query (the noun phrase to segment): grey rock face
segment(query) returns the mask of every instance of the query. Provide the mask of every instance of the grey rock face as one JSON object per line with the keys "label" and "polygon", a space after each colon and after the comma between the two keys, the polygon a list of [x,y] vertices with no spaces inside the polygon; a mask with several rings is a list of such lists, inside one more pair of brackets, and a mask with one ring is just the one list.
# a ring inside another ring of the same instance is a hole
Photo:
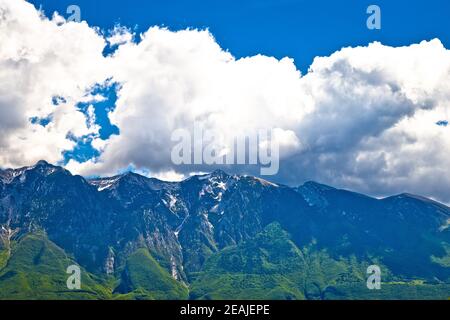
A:
{"label": "grey rock face", "polygon": [[[314,241],[337,257],[350,255],[365,256],[375,254],[384,257],[384,263],[408,275],[420,274],[449,276],[447,269],[431,264],[430,256],[444,256],[445,252],[442,243],[450,243],[450,209],[443,205],[418,196],[401,195],[379,200],[359,194],[311,182],[296,188],[279,185],[254,177],[229,175],[222,171],[216,171],[206,175],[194,176],[179,183],[170,183],[130,173],[109,178],[89,180],[79,176],[74,176],[62,168],[40,161],[35,166],[0,171],[0,228],[2,241],[12,229],[16,235],[36,230],[44,230],[51,240],[75,257],[79,263],[89,270],[111,274],[117,271],[131,253],[142,247],[148,248],[162,266],[178,280],[188,282],[192,273],[199,270],[210,255],[228,246],[237,244],[252,238],[272,222],[278,222],[292,237],[293,241],[301,246]],[[400,259],[410,259],[409,268],[400,267]]]}

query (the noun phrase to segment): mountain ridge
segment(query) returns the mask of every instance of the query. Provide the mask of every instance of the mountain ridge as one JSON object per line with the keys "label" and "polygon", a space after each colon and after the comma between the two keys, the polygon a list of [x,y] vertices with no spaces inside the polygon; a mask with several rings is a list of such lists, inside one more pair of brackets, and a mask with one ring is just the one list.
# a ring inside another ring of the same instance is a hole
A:
{"label": "mountain ridge", "polygon": [[310,185],[317,186],[326,190],[338,190],[352,193],[379,200],[383,200],[396,197],[405,197],[416,198],[423,201],[427,201],[442,205],[447,208],[450,208],[450,206],[431,198],[412,193],[407,192],[381,197],[375,197],[363,194],[357,191],[344,188],[338,188],[319,182],[311,180],[307,180],[302,184],[295,187],[272,182],[255,176],[243,175],[231,175],[220,169],[216,169],[209,173],[196,174],[179,181],[168,181],[159,179],[155,177],[146,176],[133,171],[128,171],[118,175],[101,177],[86,177],[81,175],[73,174],[68,170],[60,166],[51,164],[45,160],[38,160],[35,165],[25,166],[18,168],[0,168],[0,181],[8,172],[20,172],[20,173],[40,167],[45,167],[51,169],[56,169],[63,170],[69,173],[73,176],[79,176],[86,180],[89,183],[98,187],[99,182],[102,181],[119,180],[128,176],[133,176],[138,178],[152,181],[156,183],[172,185],[185,182],[193,178],[197,179],[215,175],[233,177],[231,176],[242,177],[249,177],[262,182],[263,183],[267,182],[268,183],[275,186],[282,186],[294,189],[296,189]]}
{"label": "mountain ridge", "polygon": [[[87,179],[41,160],[34,166],[0,171],[0,229],[9,231],[0,233],[0,256],[6,263],[14,257],[14,249],[7,251],[1,249],[20,245],[21,238],[42,231],[50,242],[56,245],[94,277],[113,277],[119,289],[112,287],[110,292],[132,297],[165,298],[164,294],[154,286],[145,285],[140,279],[150,279],[149,276],[129,274],[153,272],[164,278],[161,283],[171,293],[166,296],[174,298],[177,293],[186,298],[184,289],[169,281],[161,269],[182,285],[194,286],[194,297],[209,297],[198,284],[210,287],[208,273],[222,266],[211,262],[230,248],[243,252],[239,261],[247,261],[246,255],[253,251],[245,249],[246,243],[252,243],[251,248],[258,248],[258,239],[265,239],[268,226],[276,223],[281,231],[272,228],[269,234],[288,234],[294,247],[301,251],[314,250],[313,259],[324,259],[348,273],[348,278],[361,279],[349,270],[355,258],[357,269],[370,262],[382,264],[392,279],[417,279],[442,282],[450,281],[450,270],[446,262],[450,257],[450,208],[435,201],[417,196],[400,195],[379,199],[309,181],[294,188],[251,176],[231,175],[219,170],[191,177],[180,182],[167,182],[133,173],[127,173],[107,178]],[[294,270],[309,268],[300,260],[291,260],[287,251],[285,260],[279,260],[275,266],[264,270],[284,270],[283,263],[292,264],[292,278],[272,277],[274,295],[299,298],[317,297],[324,298],[326,294],[313,294],[306,288],[289,288],[288,284],[301,278]],[[277,252],[287,245],[270,236],[266,248],[255,258],[266,264],[266,250]],[[230,294],[219,290],[212,297]],[[238,267],[239,272],[254,272]],[[319,275],[325,279],[325,268]],[[149,269],[146,263],[157,264]],[[261,281],[251,276],[253,280],[262,285]],[[0,289],[2,271],[0,262]],[[242,277],[237,274],[233,281]],[[319,282],[326,286],[324,279]]]}

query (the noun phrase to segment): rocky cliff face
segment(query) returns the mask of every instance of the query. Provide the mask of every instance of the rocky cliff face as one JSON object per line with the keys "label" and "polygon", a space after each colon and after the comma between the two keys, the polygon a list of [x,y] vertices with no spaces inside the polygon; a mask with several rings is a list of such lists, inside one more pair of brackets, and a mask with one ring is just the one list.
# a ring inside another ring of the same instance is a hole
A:
{"label": "rocky cliff face", "polygon": [[139,248],[146,248],[175,279],[189,283],[193,274],[201,269],[208,257],[225,248],[253,238],[269,224],[276,222],[291,235],[293,241],[299,246],[307,245],[313,242],[336,257],[355,255],[359,257],[378,256],[392,269],[407,276],[450,277],[449,268],[432,262],[431,257],[445,257],[446,245],[450,243],[450,208],[424,198],[405,194],[379,200],[355,193],[311,182],[295,188],[275,184],[255,177],[230,175],[220,171],[193,177],[179,183],[169,183],[129,173],[109,178],[90,180],[72,175],[62,168],[40,161],[34,166],[0,171],[0,228],[3,247],[9,238],[34,231],[44,231],[51,240],[70,254],[89,271],[113,274],[124,266],[128,257]]}

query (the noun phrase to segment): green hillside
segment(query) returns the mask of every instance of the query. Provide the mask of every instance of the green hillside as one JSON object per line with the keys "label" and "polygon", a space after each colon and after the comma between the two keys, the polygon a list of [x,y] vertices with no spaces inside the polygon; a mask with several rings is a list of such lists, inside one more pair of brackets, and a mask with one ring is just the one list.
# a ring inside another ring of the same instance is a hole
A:
{"label": "green hillside", "polygon": [[17,242],[12,244],[11,252],[11,256],[4,267],[0,272],[0,299],[102,299],[110,297],[108,290],[100,284],[98,279],[94,280],[94,277],[85,271],[82,272],[81,290],[72,291],[67,289],[66,281],[69,275],[66,273],[67,267],[76,263],[65,254],[63,250],[47,239],[45,235],[39,233],[37,234],[30,234],[25,236]]}
{"label": "green hillside", "polygon": [[[133,299],[186,299],[189,291],[185,285],[173,279],[168,272],[161,267],[146,249],[139,249],[128,258],[124,271],[118,279],[98,277],[82,269],[81,282],[81,290],[68,290],[66,283],[69,276],[66,272],[68,266],[76,264],[63,250],[47,239],[46,234],[38,233],[24,236],[12,245],[12,252],[9,260],[7,250],[1,250],[0,255],[0,284],[0,299]],[[112,292],[115,285],[119,284],[115,293]]]}
{"label": "green hillside", "polygon": [[[289,234],[282,229],[278,223],[272,223],[253,239],[236,246],[230,246],[216,253],[209,258],[200,272],[190,274],[191,284],[189,288],[183,283],[174,279],[167,270],[160,265],[147,249],[142,248],[129,255],[125,263],[113,277],[98,276],[82,269],[81,290],[70,290],[66,288],[67,267],[77,263],[42,233],[28,234],[11,243],[11,255],[4,246],[0,253],[0,299],[189,299],[398,299],[447,299],[450,295],[450,285],[445,283],[432,283],[419,279],[398,279],[381,263],[375,259],[360,261],[354,256],[345,259],[332,257],[324,250],[319,250],[314,242],[303,248],[297,247],[291,240]],[[368,290],[366,286],[366,267],[373,263],[381,265],[383,273],[382,290]]]}
{"label": "green hillside", "polygon": [[164,269],[157,262],[150,254],[147,249],[142,248],[130,255],[126,263],[125,269],[122,273],[122,279],[121,284],[116,291],[125,295],[116,298],[153,299],[186,299],[188,296],[188,290],[186,286],[180,282],[178,282]]}
{"label": "green hillside", "polygon": [[197,299],[229,299],[233,298],[248,299],[291,299],[320,298],[328,286],[338,281],[340,277],[349,272],[346,262],[332,260],[325,252],[313,250],[313,247],[300,250],[289,238],[288,234],[277,224],[271,224],[260,234],[253,239],[240,245],[226,249],[209,259],[203,271],[196,275],[196,280],[192,286],[191,297]]}
{"label": "green hillside", "polygon": [[[280,228],[279,224],[271,224],[260,234],[252,240],[237,246],[226,249],[210,258],[202,272],[192,275],[195,279],[192,285],[190,298],[195,299],[420,299],[446,299],[450,294],[450,284],[430,284],[423,281],[399,281],[395,279],[387,268],[377,260],[365,261],[359,261],[354,257],[347,259],[333,259],[326,251],[318,250],[314,244],[300,249],[290,240],[288,234]],[[369,290],[366,286],[366,269],[372,262],[382,266],[383,277],[382,290]]]}

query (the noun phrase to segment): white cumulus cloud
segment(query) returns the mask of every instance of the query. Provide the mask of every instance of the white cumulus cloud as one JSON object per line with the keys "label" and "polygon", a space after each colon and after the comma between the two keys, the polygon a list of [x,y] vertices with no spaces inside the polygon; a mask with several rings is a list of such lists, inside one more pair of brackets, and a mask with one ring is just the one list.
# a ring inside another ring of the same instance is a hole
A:
{"label": "white cumulus cloud", "polygon": [[[89,88],[104,77],[102,73],[104,39],[85,23],[66,23],[62,17],[55,15],[53,20],[45,19],[32,5],[22,1],[0,0],[0,163],[1,167],[27,165],[44,158],[54,162],[61,161],[63,151],[72,149],[76,143],[69,136],[76,138],[95,133],[96,128],[90,128],[86,117],[75,105],[82,100]],[[51,121],[45,126],[29,119],[47,119]],[[56,107],[53,101],[57,97],[64,97]]]}
{"label": "white cumulus cloud", "polygon": [[[364,47],[344,48],[328,57],[317,57],[306,74],[302,75],[291,58],[277,59],[262,55],[238,58],[220,47],[211,33],[205,30],[184,30],[176,32],[154,26],[137,38],[127,28],[117,27],[107,39],[85,23],[67,23],[57,16],[51,20],[44,18],[30,5],[22,1],[0,0],[0,134],[0,166],[14,166],[28,164],[40,158],[56,161],[63,160],[62,152],[74,149],[75,142],[66,136],[70,133],[78,137],[89,135],[93,138],[92,145],[101,155],[84,162],[70,160],[66,167],[74,172],[86,175],[109,175],[131,166],[155,176],[179,179],[194,171],[211,171],[207,166],[176,166],[171,162],[172,132],[180,128],[192,131],[194,122],[213,132],[224,148],[229,148],[233,137],[272,128],[281,149],[280,172],[273,180],[294,185],[310,179],[378,195],[407,191],[450,202],[450,179],[448,167],[450,144],[449,128],[435,123],[449,120],[450,84],[450,53],[438,39],[402,47],[389,47],[376,42]],[[97,98],[89,96],[89,88],[96,84],[107,81],[117,83],[117,100],[109,115],[110,122],[119,128],[120,133],[103,140],[99,137],[93,109],[83,112],[77,109],[76,102]],[[227,166],[226,171],[258,173],[253,167]],[[45,126],[30,122],[31,117],[50,117],[51,121]],[[106,43],[117,46],[117,50],[105,58],[102,53]],[[57,106],[51,103],[54,96],[64,97],[64,102]]]}

